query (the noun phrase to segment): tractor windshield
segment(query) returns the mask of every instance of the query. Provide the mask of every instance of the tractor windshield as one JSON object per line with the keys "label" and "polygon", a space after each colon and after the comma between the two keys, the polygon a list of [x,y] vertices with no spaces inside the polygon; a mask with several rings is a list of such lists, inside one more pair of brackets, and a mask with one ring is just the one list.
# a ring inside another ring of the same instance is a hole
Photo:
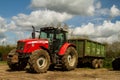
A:
{"label": "tractor windshield", "polygon": [[41,28],[40,33],[40,38],[47,38],[49,42],[57,42],[61,44],[64,44],[62,43],[66,42],[66,38],[67,36],[66,35],[67,31],[64,31],[64,30],[60,28],[59,30],[59,28],[49,27],[43,27],[45,28]]}
{"label": "tractor windshield", "polygon": [[41,38],[47,38],[50,42],[53,38],[53,33],[49,33],[42,31],[41,30],[40,37]]}
{"label": "tractor windshield", "polygon": [[62,44],[63,43],[66,41],[66,33],[65,32],[61,32],[54,30],[48,30],[46,31],[44,30],[40,32],[40,38],[45,38],[49,40],[50,42],[55,40],[59,40]]}

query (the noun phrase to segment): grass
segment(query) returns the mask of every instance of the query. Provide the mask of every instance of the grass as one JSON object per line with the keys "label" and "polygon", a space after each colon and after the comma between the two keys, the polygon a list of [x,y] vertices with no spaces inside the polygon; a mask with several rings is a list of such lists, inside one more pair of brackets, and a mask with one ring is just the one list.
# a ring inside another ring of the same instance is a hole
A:
{"label": "grass", "polygon": [[5,61],[0,61],[0,65],[7,64],[7,62]]}

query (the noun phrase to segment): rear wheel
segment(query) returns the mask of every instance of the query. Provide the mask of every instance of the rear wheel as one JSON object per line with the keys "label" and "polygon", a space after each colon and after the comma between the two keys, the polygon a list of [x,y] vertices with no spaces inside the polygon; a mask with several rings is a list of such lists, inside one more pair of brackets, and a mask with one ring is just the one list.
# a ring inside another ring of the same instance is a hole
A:
{"label": "rear wheel", "polygon": [[7,63],[10,69],[13,70],[24,70],[25,66],[26,68],[27,62],[28,61],[23,61],[18,59],[18,54],[16,53],[16,49],[12,49],[14,50],[11,50],[7,57]]}
{"label": "rear wheel", "polygon": [[66,52],[64,56],[62,58],[62,66],[64,70],[72,70],[76,68],[78,60],[78,56],[77,52],[74,47],[69,47]]}
{"label": "rear wheel", "polygon": [[50,57],[47,51],[43,50],[37,50],[35,51],[34,51],[30,57],[29,64],[30,62],[30,68],[35,72],[39,73],[43,73],[47,72],[48,69],[50,64]]}

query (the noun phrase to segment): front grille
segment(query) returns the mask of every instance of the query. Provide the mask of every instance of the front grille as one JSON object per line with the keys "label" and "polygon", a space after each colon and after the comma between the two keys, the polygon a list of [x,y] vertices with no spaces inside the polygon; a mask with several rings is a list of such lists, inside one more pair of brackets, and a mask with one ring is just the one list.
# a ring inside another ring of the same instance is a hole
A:
{"label": "front grille", "polygon": [[17,45],[17,50],[23,50],[24,48],[24,42],[18,42]]}

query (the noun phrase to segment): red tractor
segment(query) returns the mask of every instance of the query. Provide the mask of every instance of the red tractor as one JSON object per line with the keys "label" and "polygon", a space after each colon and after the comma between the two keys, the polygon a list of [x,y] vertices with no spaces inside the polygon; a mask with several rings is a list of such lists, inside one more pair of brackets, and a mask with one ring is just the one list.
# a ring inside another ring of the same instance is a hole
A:
{"label": "red tractor", "polygon": [[[8,59],[7,61],[8,65],[11,69],[12,70],[20,70],[24,69],[27,65],[29,62],[30,70],[31,70],[38,73],[45,73],[50,68],[54,68],[56,66],[61,66],[63,70],[73,70],[77,66],[78,58],[78,54],[76,50],[76,46],[75,45],[68,42],[66,37],[67,35],[67,31],[66,31],[62,28],[48,27],[40,28],[40,31],[36,31],[35,32],[35,28],[33,26],[32,39],[28,39],[20,40],[17,42],[17,48],[13,50],[9,53],[7,57]],[[39,38],[35,38],[36,35],[34,34],[37,32],[39,33]]]}

